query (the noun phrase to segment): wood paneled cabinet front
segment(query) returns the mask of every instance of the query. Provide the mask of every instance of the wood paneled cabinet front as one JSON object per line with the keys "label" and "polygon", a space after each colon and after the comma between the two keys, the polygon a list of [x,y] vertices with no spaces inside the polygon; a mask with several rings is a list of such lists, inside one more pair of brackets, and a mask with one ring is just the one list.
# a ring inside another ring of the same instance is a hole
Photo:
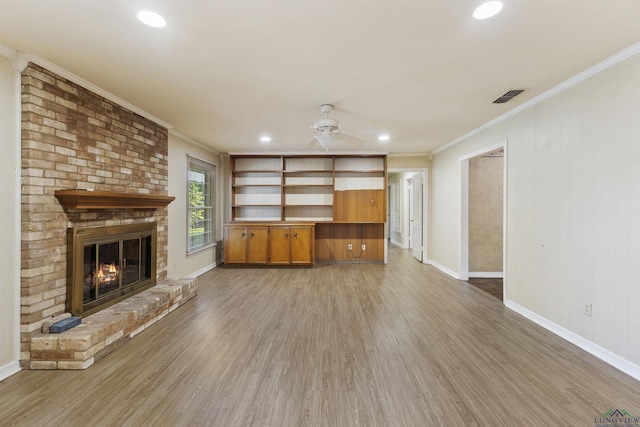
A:
{"label": "wood paneled cabinet front", "polygon": [[314,253],[314,225],[244,225],[230,224],[225,226],[225,264],[250,264],[257,265],[261,264],[278,265],[313,265],[315,260]]}
{"label": "wood paneled cabinet front", "polygon": [[225,226],[225,264],[268,264],[268,228],[264,226]]}

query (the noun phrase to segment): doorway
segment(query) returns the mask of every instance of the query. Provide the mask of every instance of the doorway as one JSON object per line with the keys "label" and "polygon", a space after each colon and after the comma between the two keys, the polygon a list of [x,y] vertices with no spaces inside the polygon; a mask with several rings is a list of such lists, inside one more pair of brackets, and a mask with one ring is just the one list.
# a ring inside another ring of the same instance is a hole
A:
{"label": "doorway", "polygon": [[506,226],[507,140],[482,149],[460,158],[460,214],[459,279],[466,281],[473,279],[479,282],[491,282],[491,286],[501,285],[502,301],[507,300],[506,265]]}
{"label": "doorway", "polygon": [[405,168],[389,168],[388,183],[388,200],[387,205],[388,213],[385,238],[388,243],[406,250],[410,251],[414,258],[421,263],[427,263],[428,255],[428,169],[424,168],[413,169]]}

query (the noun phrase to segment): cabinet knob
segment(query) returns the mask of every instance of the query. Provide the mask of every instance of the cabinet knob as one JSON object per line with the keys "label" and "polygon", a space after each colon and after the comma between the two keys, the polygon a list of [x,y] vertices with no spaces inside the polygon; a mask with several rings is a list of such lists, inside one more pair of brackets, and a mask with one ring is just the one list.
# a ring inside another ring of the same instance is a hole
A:
{"label": "cabinet knob", "polygon": [[287,238],[289,234],[288,233],[284,233],[284,237]]}
{"label": "cabinet knob", "polygon": [[245,236],[245,232],[241,232],[241,237],[244,237]]}
{"label": "cabinet knob", "polygon": [[296,236],[298,235],[296,231],[294,234],[294,237],[298,237]]}
{"label": "cabinet knob", "polygon": [[251,233],[250,234],[251,239],[253,236],[254,238],[254,233],[253,232]]}

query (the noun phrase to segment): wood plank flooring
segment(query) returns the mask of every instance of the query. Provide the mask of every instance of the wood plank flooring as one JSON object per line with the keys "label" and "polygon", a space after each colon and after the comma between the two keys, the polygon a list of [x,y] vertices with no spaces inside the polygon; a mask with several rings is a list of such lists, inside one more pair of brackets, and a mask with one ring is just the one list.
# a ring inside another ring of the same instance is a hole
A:
{"label": "wood plank flooring", "polygon": [[594,426],[594,418],[613,408],[623,408],[634,415],[640,414],[640,383],[505,308],[496,298],[414,260],[410,253],[391,247],[389,265],[343,264],[294,269],[216,268],[199,278],[199,295],[86,371],[23,371],[0,383],[0,425],[7,426],[472,426]]}
{"label": "wood plank flooring", "polygon": [[483,291],[497,298],[501,301],[503,301],[503,279],[499,278],[470,278],[467,283],[474,286]]}

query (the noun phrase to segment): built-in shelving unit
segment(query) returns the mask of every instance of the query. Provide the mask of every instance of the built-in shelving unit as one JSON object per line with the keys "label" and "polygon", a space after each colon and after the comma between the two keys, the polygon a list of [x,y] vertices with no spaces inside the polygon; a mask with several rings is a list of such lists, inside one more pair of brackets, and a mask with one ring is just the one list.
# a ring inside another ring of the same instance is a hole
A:
{"label": "built-in shelving unit", "polygon": [[[341,206],[342,201],[355,199],[345,192],[376,191],[383,195],[368,193],[362,197],[374,197],[375,199],[365,201],[369,206],[380,205],[384,206],[386,183],[386,155],[328,155],[308,156],[232,155],[231,159],[232,203],[232,221],[284,221],[343,222],[349,220],[343,212],[357,208]],[[370,215],[366,222],[384,222],[386,213],[381,216]],[[340,201],[336,207],[336,200]]]}

